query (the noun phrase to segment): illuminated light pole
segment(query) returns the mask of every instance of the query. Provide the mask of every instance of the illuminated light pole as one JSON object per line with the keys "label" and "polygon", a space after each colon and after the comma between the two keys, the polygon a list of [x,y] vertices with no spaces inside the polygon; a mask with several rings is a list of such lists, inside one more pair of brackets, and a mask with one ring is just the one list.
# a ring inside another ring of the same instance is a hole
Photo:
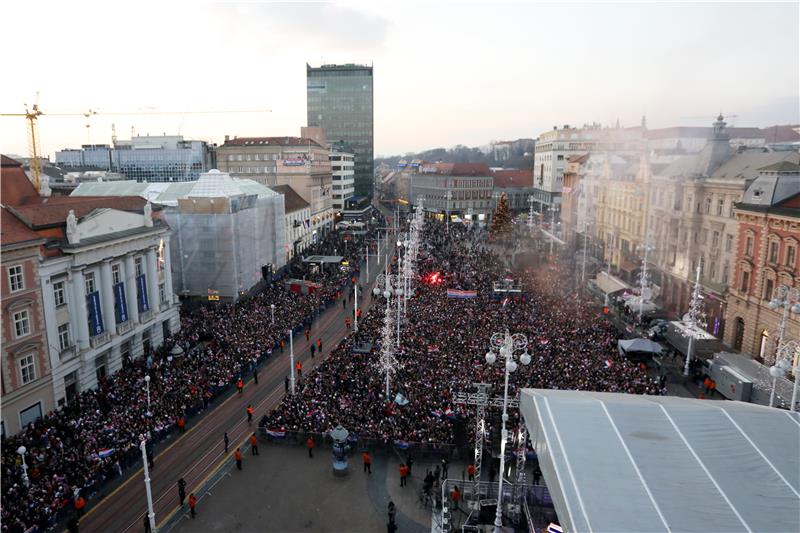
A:
{"label": "illuminated light pole", "polygon": [[446,211],[447,209],[447,232],[449,233],[450,211],[450,204],[452,197],[452,191],[448,189],[447,193],[446,191],[447,206]]}
{"label": "illuminated light pole", "polygon": [[[399,297],[402,292],[397,293],[397,289],[393,289],[399,284],[397,275],[391,274],[386,273],[378,275],[373,292],[375,296],[383,295],[386,300],[386,305],[384,317],[384,326],[382,332],[382,342],[381,355],[379,367],[385,375],[385,392],[387,397],[387,401],[391,401],[390,392],[390,385],[391,375],[396,371],[397,365],[397,361],[394,355],[394,334],[392,321],[391,302],[392,296],[396,294],[399,303]],[[381,292],[379,285],[384,284],[384,290]]]}
{"label": "illuminated light pole", "polygon": [[527,350],[528,341],[526,336],[518,333],[512,335],[507,331],[503,333],[494,333],[490,340],[490,348],[485,357],[487,364],[492,365],[496,360],[498,355],[505,360],[504,369],[504,389],[499,472],[498,491],[494,533],[502,533],[503,527],[502,518],[503,485],[505,466],[505,452],[508,439],[508,432],[506,425],[508,418],[507,410],[508,404],[508,387],[510,374],[516,371],[518,366],[515,360],[515,352],[522,352],[520,356],[520,362],[527,366],[531,361],[531,357]]}
{"label": "illuminated light pole", "polygon": [[27,450],[25,446],[21,446],[17,449],[17,453],[21,456],[22,462],[21,467],[22,465],[22,479],[23,483],[27,488],[30,484],[29,479],[27,472],[26,455]]}
{"label": "illuminated light pole", "polygon": [[696,279],[690,303],[689,310],[683,318],[683,323],[685,327],[683,335],[688,336],[689,340],[684,369],[684,376],[688,376],[690,363],[693,355],[696,334],[701,331],[705,325],[705,317],[702,311],[702,303],[703,299],[700,289],[700,278],[701,266],[699,263],[696,269]]}
{"label": "illuminated light pole", "polygon": [[[770,399],[770,407],[774,406],[774,400],[777,378],[783,376],[794,365],[793,360],[798,354],[794,351],[786,351],[782,354],[786,324],[789,313],[800,314],[800,289],[787,286],[782,284],[775,288],[773,294],[773,298],[768,305],[770,309],[776,310],[780,307],[784,308],[779,328],[779,334],[776,352],[776,363],[769,369],[773,379],[772,389]],[[794,382],[792,398],[790,409],[794,412],[798,391],[798,385],[797,366],[793,369],[794,377]],[[789,355],[793,357],[789,360]],[[784,356],[779,359],[780,355]]]}
{"label": "illuminated light pole", "polygon": [[295,375],[295,366],[293,346],[293,331],[290,329],[288,332],[290,344],[290,369],[291,375],[290,379],[291,391],[294,396],[295,393],[295,382],[296,384]]}
{"label": "illuminated light pole", "polygon": [[528,195],[527,201],[529,205],[529,209],[527,223],[528,228],[532,233],[534,226],[534,209],[535,199],[533,195]]}
{"label": "illuminated light pole", "polygon": [[642,323],[643,311],[643,305],[645,298],[650,299],[652,291],[650,290],[649,275],[647,271],[647,257],[649,252],[654,250],[656,248],[648,243],[645,243],[639,247],[643,252],[642,266],[640,274],[640,287],[639,310],[639,322]]}
{"label": "illuminated light pole", "polygon": [[271,322],[273,326],[275,323],[275,316],[274,314],[275,310],[275,306],[274,304],[270,304],[271,316]]}
{"label": "illuminated light pole", "polygon": [[150,388],[150,384],[151,378],[149,374],[145,375],[144,379],[146,386],[147,413],[146,413],[148,417],[152,416],[151,405]]}
{"label": "illuminated light pole", "polygon": [[774,400],[776,391],[777,377],[783,377],[791,370],[795,377],[790,410],[795,411],[796,407],[798,388],[798,381],[797,372],[800,368],[800,364],[795,365],[794,360],[800,360],[800,345],[795,341],[789,341],[781,344],[776,355],[776,362],[769,370],[770,374],[773,378],[772,388],[770,398],[770,407],[774,407]]}
{"label": "illuminated light pole", "polygon": [[151,482],[149,474],[149,470],[146,452],[146,443],[143,438],[140,443],[140,449],[142,453],[144,476],[148,508],[148,518],[150,525],[150,530],[154,533],[156,532],[156,526],[151,487]]}
{"label": "illuminated light pole", "polygon": [[354,331],[357,332],[358,330],[358,284],[356,281],[353,285],[354,293]]}

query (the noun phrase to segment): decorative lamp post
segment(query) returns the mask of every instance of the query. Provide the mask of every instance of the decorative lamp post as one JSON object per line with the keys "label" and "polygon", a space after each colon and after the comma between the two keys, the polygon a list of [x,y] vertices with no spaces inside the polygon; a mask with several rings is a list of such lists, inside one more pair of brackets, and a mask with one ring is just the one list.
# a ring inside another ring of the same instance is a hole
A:
{"label": "decorative lamp post", "polygon": [[706,326],[705,315],[702,310],[703,297],[700,290],[700,278],[701,266],[699,263],[696,269],[696,279],[688,312],[683,317],[684,330],[683,335],[688,336],[689,340],[684,369],[684,376],[688,376],[690,363],[693,356],[694,347],[696,335]]}
{"label": "decorative lamp post", "polygon": [[793,362],[800,359],[800,345],[795,341],[789,341],[781,344],[776,357],[776,363],[768,370],[773,379],[773,383],[770,398],[770,407],[774,407],[774,401],[776,390],[777,378],[783,377],[791,370],[795,376],[792,396],[790,410],[795,412],[796,408],[798,385],[797,371],[800,369],[800,365]]}
{"label": "decorative lamp post", "polygon": [[[782,307],[783,311],[779,329],[779,333],[776,354],[776,364],[770,369],[770,373],[773,377],[773,383],[769,406],[773,406],[777,377],[785,374],[793,364],[793,360],[783,363],[779,366],[778,361],[784,342],[785,330],[789,312],[796,314],[800,314],[800,289],[781,284],[774,289],[773,298],[768,305],[770,309],[775,310]],[[790,409],[794,412],[798,390],[798,385],[797,366],[794,370],[794,382],[792,398]],[[783,357],[780,361],[784,361],[787,357]],[[792,352],[793,356],[798,354]]]}
{"label": "decorative lamp post", "polygon": [[274,325],[275,325],[275,317],[274,312],[275,314],[275,306],[274,304],[270,304],[271,316],[271,324]]}
{"label": "decorative lamp post", "polygon": [[499,472],[497,507],[494,533],[502,533],[502,514],[503,482],[505,466],[505,452],[508,435],[506,424],[508,420],[507,408],[508,404],[508,387],[510,374],[517,370],[518,366],[515,360],[515,353],[522,352],[519,359],[522,364],[527,366],[531,361],[531,357],[527,350],[528,341],[526,336],[518,333],[511,335],[507,331],[503,333],[494,333],[490,340],[490,348],[485,357],[487,364],[492,365],[496,360],[498,355],[505,360],[504,369],[504,389]]}
{"label": "decorative lamp post", "polygon": [[[390,394],[390,383],[391,375],[396,371],[397,365],[397,361],[394,355],[394,340],[391,307],[391,297],[396,294],[396,289],[392,288],[397,286],[398,282],[397,276],[393,274],[380,274],[376,280],[376,284],[373,290],[375,296],[383,296],[386,300],[386,306],[384,318],[384,325],[382,333],[382,341],[381,358],[379,364],[380,369],[385,375],[385,390],[388,402],[391,398]],[[384,289],[382,292],[379,287],[383,283]],[[397,299],[399,304],[399,294]]]}
{"label": "decorative lamp post", "polygon": [[654,250],[656,248],[648,243],[644,243],[640,247],[643,253],[642,264],[640,275],[639,315],[639,322],[642,322],[644,299],[651,299],[652,293],[649,281],[650,281],[649,274],[647,270],[647,257],[649,252]]}
{"label": "decorative lamp post", "polygon": [[142,453],[143,463],[144,479],[146,490],[148,509],[148,517],[150,525],[150,529],[152,532],[156,532],[156,524],[153,503],[150,477],[146,451],[146,443],[143,438],[140,443],[140,449]]}
{"label": "decorative lamp post", "polygon": [[529,195],[527,199],[529,206],[529,210],[528,214],[527,225],[530,231],[532,231],[534,226],[534,209],[535,199],[533,195]]}
{"label": "decorative lamp post", "polygon": [[287,332],[289,337],[290,349],[290,370],[291,374],[290,381],[292,395],[296,394],[295,393],[295,382],[296,384],[295,375],[295,366],[293,346],[293,332],[290,328]]}
{"label": "decorative lamp post", "polygon": [[144,377],[146,386],[146,390],[147,410],[147,415],[148,417],[152,416],[151,411],[150,384],[151,378],[149,374]]}
{"label": "decorative lamp post", "polygon": [[22,462],[21,467],[22,465],[22,480],[24,484],[27,488],[30,484],[27,472],[26,455],[27,450],[25,446],[21,446],[17,449],[17,453],[21,456]]}
{"label": "decorative lamp post", "polygon": [[452,192],[453,191],[449,190],[446,193],[447,205],[446,209],[447,213],[447,230],[449,233],[450,212],[450,203],[452,199]]}

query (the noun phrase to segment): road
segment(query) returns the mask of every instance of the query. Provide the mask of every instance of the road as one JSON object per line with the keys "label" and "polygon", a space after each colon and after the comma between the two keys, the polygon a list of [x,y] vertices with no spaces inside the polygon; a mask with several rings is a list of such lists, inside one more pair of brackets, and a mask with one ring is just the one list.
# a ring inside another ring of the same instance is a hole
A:
{"label": "road", "polygon": [[[150,472],[154,508],[157,524],[162,524],[178,507],[177,480],[182,477],[187,481],[187,495],[201,485],[223,460],[229,460],[237,446],[243,444],[255,430],[257,422],[264,413],[278,405],[284,395],[284,379],[289,373],[289,347],[287,342],[285,353],[275,352],[274,358],[260,369],[258,386],[248,381],[242,394],[234,394],[200,419],[155,457],[155,466]],[[87,512],[79,524],[82,532],[98,533],[142,531],[147,507],[142,467],[115,490]],[[304,373],[311,372],[348,333],[343,317],[353,315],[353,304],[348,304],[345,312],[338,300],[319,315],[311,327],[310,342],[306,341],[304,333],[295,334],[294,347],[295,359],[302,361]],[[367,289],[359,297],[359,304],[367,311],[371,299],[369,293],[376,276],[382,269],[375,257],[370,257],[370,278],[366,284],[366,268],[361,269],[361,284]],[[309,346],[321,337],[323,352],[311,360]],[[247,424],[245,411],[248,404],[252,404],[255,411],[253,425]],[[231,443],[228,454],[224,454],[223,435],[227,431]]]}

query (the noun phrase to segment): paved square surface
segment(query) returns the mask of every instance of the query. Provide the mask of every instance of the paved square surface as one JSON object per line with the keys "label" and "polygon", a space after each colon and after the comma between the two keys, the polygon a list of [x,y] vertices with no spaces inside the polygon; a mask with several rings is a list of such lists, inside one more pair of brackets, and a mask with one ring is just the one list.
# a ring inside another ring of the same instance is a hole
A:
{"label": "paved square surface", "polygon": [[[332,472],[330,449],[318,448],[314,450],[314,458],[309,460],[305,446],[260,443],[260,456],[253,457],[248,450],[244,455],[243,470],[238,471],[232,461],[224,467],[218,480],[211,478],[209,485],[216,483],[198,502],[196,519],[189,519],[187,505],[170,531],[182,533],[199,532],[369,532],[386,531],[388,502],[390,498],[396,503],[398,533],[429,532],[431,528],[431,510],[418,503],[418,494],[427,467],[433,468],[433,460],[414,462],[411,480],[406,487],[400,487],[398,469],[400,458],[396,455],[377,454],[373,456],[372,475],[364,474],[360,453],[351,454],[349,475],[337,478]],[[461,476],[462,464],[451,464],[450,476]]]}

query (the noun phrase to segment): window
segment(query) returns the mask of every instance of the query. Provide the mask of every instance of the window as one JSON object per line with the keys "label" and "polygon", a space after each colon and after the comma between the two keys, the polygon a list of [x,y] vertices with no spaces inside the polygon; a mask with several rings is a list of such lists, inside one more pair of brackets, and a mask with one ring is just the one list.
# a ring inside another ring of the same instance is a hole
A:
{"label": "window", "polygon": [[111,266],[112,280],[113,285],[117,285],[121,282],[120,265],[118,264],[114,264]]}
{"label": "window", "polygon": [[141,257],[137,257],[134,262],[135,266],[135,271],[136,277],[143,275],[143,266],[142,259]]}
{"label": "window", "polygon": [[94,274],[90,272],[85,274],[85,284],[86,294],[88,295],[96,292],[96,288]]}
{"label": "window", "polygon": [[132,341],[128,340],[120,344],[120,353],[122,361],[123,367],[127,367],[130,361],[131,355],[131,342]]}
{"label": "window", "polygon": [[16,265],[8,268],[9,287],[11,292],[16,292],[20,291],[24,289],[24,278],[23,269],[22,265]]}
{"label": "window", "polygon": [[762,296],[762,300],[770,300],[773,293],[774,285],[774,280],[767,278],[764,285],[764,292]]}
{"label": "window", "polygon": [[78,381],[77,370],[72,372],[64,377],[65,393],[67,403],[71,402],[77,397],[78,393]]}
{"label": "window", "polygon": [[786,251],[785,262],[785,266],[793,267],[796,259],[796,246],[792,245],[787,245]]}
{"label": "window", "polygon": [[66,323],[58,326],[58,333],[59,347],[61,351],[63,351],[70,347],[70,338],[69,323]]}
{"label": "window", "polygon": [[772,241],[769,245],[769,262],[776,265],[778,261],[779,243],[778,241]]}
{"label": "window", "polygon": [[745,251],[745,255],[749,257],[752,257],[753,253],[753,237],[749,235],[746,238]]}
{"label": "window", "polygon": [[18,338],[26,336],[31,333],[31,328],[29,311],[26,309],[13,313],[13,319],[15,335]]}
{"label": "window", "polygon": [[720,198],[718,201],[717,206],[717,210],[716,214],[719,216],[722,216],[724,211],[724,199]]}
{"label": "window", "polygon": [[720,234],[718,231],[714,231],[712,237],[712,247],[715,248],[719,247],[720,238]]}
{"label": "window", "polygon": [[729,280],[729,274],[730,270],[729,263],[726,261],[723,267],[722,275],[722,279],[721,280],[723,284],[727,285]]}
{"label": "window", "polygon": [[741,277],[740,291],[745,293],[747,292],[749,288],[750,274],[748,271],[743,271]]}
{"label": "window", "polygon": [[151,348],[151,337],[150,328],[143,330],[142,337],[142,341],[143,351],[145,356],[149,355]]}
{"label": "window", "polygon": [[730,234],[726,234],[725,241],[725,251],[729,253],[732,249],[733,241],[734,236]]}
{"label": "window", "polygon": [[160,283],[159,286],[159,295],[160,303],[164,305],[167,301],[166,291],[165,287],[165,283]]}
{"label": "window", "polygon": [[19,361],[21,380],[23,385],[30,383],[36,379],[34,355],[30,354],[21,357]]}
{"label": "window", "polygon": [[98,382],[102,380],[106,376],[107,372],[107,352],[99,356],[95,359],[95,363],[96,377]]}
{"label": "window", "polygon": [[710,198],[706,198],[705,203],[705,213],[710,215],[711,211],[712,199]]}
{"label": "window", "polygon": [[160,238],[159,244],[157,248],[156,255],[156,263],[158,272],[163,272],[165,265],[165,258],[164,253],[165,249],[164,244],[164,240]]}
{"label": "window", "polygon": [[66,305],[66,300],[65,285],[63,281],[58,282],[54,282],[52,286],[53,286],[54,303],[57,308]]}

